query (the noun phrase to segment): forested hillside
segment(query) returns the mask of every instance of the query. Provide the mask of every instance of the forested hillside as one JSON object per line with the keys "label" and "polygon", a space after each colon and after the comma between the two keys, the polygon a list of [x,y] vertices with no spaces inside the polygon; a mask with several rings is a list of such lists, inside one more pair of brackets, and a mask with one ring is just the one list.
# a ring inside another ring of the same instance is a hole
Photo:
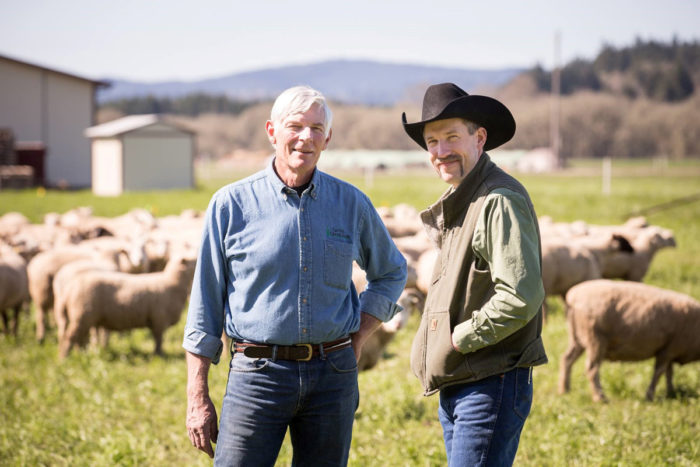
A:
{"label": "forested hillside", "polygon": [[[593,61],[579,59],[566,64],[561,71],[561,93],[570,94],[580,90],[587,90],[607,92],[632,98],[645,97],[659,101],[672,102],[684,100],[692,95],[700,82],[700,43],[696,42],[685,43],[674,41],[669,44],[653,41],[638,40],[633,46],[618,48],[607,45]],[[528,72],[534,79],[539,90],[549,92],[551,84],[551,73],[538,66]]]}

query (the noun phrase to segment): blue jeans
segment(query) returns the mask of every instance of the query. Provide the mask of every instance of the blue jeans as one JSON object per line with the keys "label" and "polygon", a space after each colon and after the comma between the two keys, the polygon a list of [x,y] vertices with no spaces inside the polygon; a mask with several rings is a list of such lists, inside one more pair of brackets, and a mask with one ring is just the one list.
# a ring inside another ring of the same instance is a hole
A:
{"label": "blue jeans", "polygon": [[240,353],[234,354],[230,366],[229,378],[221,412],[219,432],[214,464],[218,466],[274,466],[288,427],[294,452],[292,465],[342,466],[347,464],[354,418],[359,402],[357,362],[353,351],[350,347],[305,361],[293,361],[249,358]]}
{"label": "blue jeans", "polygon": [[449,466],[509,466],[513,464],[519,442],[521,432],[531,407],[533,390],[531,368],[517,368],[504,374],[490,377],[475,382],[450,386],[440,391],[439,417],[442,427],[448,462]]}

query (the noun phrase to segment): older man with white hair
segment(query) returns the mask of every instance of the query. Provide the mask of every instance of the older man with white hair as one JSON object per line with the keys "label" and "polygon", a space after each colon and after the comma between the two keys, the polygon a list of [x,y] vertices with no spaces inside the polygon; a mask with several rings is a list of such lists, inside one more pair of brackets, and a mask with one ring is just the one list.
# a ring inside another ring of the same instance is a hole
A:
{"label": "older man with white hair", "polygon": [[[357,363],[363,343],[382,321],[387,321],[401,309],[396,303],[406,281],[406,264],[368,198],[354,187],[318,170],[315,166],[330,140],[332,114],[322,94],[304,85],[285,90],[274,103],[266,131],[276,155],[265,170],[222,188],[213,196],[207,211],[203,239],[195,274],[184,337],[188,370],[187,426],[192,445],[215,457],[214,465],[273,466],[288,427],[293,448],[293,465],[347,465],[353,421],[359,400]],[[219,424],[207,387],[209,364],[218,362],[222,351],[222,330],[232,339],[230,371]],[[359,298],[351,280],[353,260],[367,273],[368,286]],[[211,440],[217,443],[214,455]]]}

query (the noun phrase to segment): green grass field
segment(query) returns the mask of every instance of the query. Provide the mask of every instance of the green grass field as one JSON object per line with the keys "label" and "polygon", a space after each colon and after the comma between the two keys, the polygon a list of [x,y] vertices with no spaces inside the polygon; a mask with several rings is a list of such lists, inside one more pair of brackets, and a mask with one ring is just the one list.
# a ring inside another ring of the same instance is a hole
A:
{"label": "green grass field", "polygon": [[[122,465],[191,466],[211,464],[207,456],[192,449],[185,430],[186,378],[183,351],[180,346],[185,316],[165,334],[164,358],[152,356],[153,342],[147,330],[113,336],[108,349],[74,352],[65,362],[58,361],[54,330],[43,345],[35,343],[33,320],[24,314],[18,341],[0,336],[0,466],[103,466]],[[676,369],[674,381],[679,396],[667,400],[663,382],[658,387],[655,401],[646,403],[643,396],[652,374],[652,360],[636,363],[604,363],[600,378],[611,403],[604,405],[592,403],[581,357],[573,368],[571,393],[562,397],[556,394],[559,359],[566,346],[566,330],[560,299],[550,299],[550,316],[543,333],[550,363],[535,369],[535,402],[523,434],[515,464],[524,466],[597,465],[672,465],[689,466],[700,465],[700,361]],[[399,333],[376,368],[360,375],[361,402],[356,418],[350,464],[354,466],[413,466],[446,465],[440,427],[437,417],[437,395],[426,399],[409,369],[408,352],[420,317],[414,315],[406,328]],[[585,220],[596,224],[621,223],[627,214],[700,192],[700,163],[686,163],[666,168],[615,166],[611,196],[602,196],[599,176],[575,174],[518,176],[530,192],[539,215],[550,215],[557,221]],[[157,215],[175,214],[186,208],[204,209],[214,189],[238,177],[241,173],[203,181],[197,190],[128,194],[118,198],[96,198],[88,192],[0,191],[0,213],[18,210],[37,223],[46,212],[63,212],[75,206],[92,206],[95,214],[113,216],[138,206],[149,209]],[[649,222],[674,230],[679,247],[659,252],[644,281],[686,293],[700,300],[700,200],[648,215]],[[337,174],[367,192],[377,206],[406,202],[422,209],[435,200],[446,187],[433,174],[413,172],[404,175],[376,174],[373,187],[367,187],[361,174]],[[211,369],[210,386],[214,402],[219,408],[228,372],[225,362]],[[278,464],[289,465],[291,454],[289,443],[285,442]]]}

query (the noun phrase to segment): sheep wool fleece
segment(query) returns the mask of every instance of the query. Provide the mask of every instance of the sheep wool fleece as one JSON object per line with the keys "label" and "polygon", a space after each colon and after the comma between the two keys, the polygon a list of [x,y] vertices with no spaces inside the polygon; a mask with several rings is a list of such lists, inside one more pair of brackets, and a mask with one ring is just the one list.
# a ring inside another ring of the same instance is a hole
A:
{"label": "sheep wool fleece", "polygon": [[[411,368],[423,385],[426,396],[452,385],[473,382],[518,368],[526,368],[546,363],[547,359],[541,336],[544,293],[541,278],[541,247],[536,215],[527,191],[521,184],[494,164],[487,153],[483,153],[475,166],[458,187],[449,189],[433,206],[420,213],[428,234],[439,249],[421,323],[414,339],[411,354]],[[500,266],[503,271],[497,271],[493,262],[475,247],[475,232],[488,202],[496,194],[510,192],[520,203],[512,208],[517,214],[494,211],[489,217],[507,219],[509,214],[518,221],[523,218],[526,225],[520,227],[512,223],[499,224],[486,243],[496,238],[499,244],[491,245],[496,253],[508,247],[522,252],[531,271],[520,271],[506,259]],[[504,275],[513,279],[506,281],[501,280]],[[453,347],[453,334],[458,350]]]}

